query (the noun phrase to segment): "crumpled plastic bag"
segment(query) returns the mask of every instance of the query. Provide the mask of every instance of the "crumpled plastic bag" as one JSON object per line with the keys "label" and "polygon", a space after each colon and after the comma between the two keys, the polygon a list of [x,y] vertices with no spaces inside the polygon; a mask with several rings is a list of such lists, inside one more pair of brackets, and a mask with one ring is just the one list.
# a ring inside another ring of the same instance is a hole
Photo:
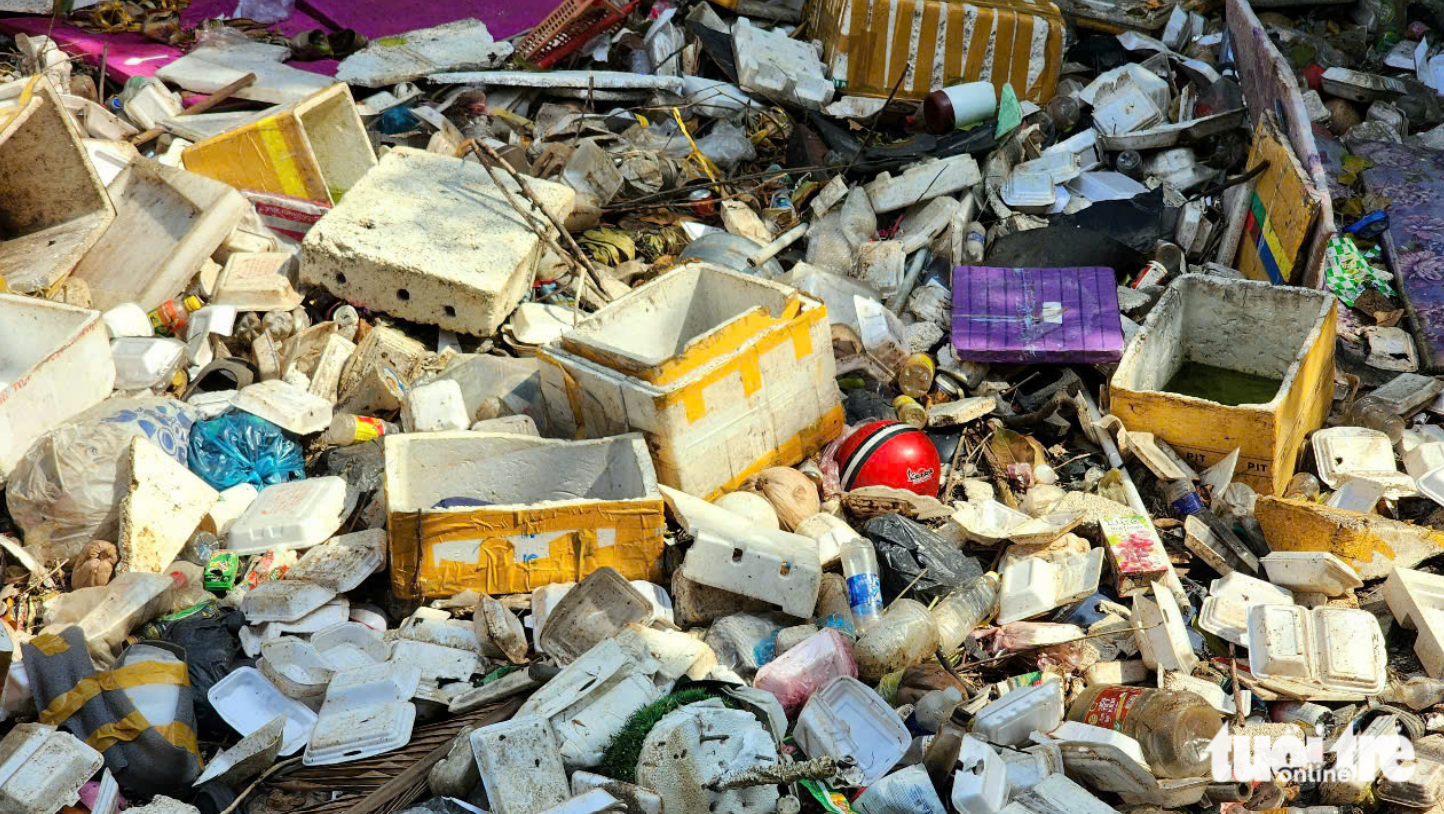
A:
{"label": "crumpled plastic bag", "polygon": [[872,519],[864,526],[863,534],[874,543],[881,574],[881,586],[884,603],[890,603],[910,584],[914,583],[907,596],[924,604],[945,596],[964,581],[983,574],[982,568],[975,558],[963,554],[956,546],[944,540],[922,525],[899,514],[887,514]]}
{"label": "crumpled plastic bag", "polygon": [[190,435],[190,469],[214,488],[221,491],[244,482],[260,487],[305,478],[303,453],[299,444],[285,435],[279,427],[255,415],[234,409],[214,419],[197,422]]}
{"label": "crumpled plastic bag", "polygon": [[239,632],[246,623],[245,616],[239,610],[221,608],[214,604],[207,604],[196,611],[161,619],[143,627],[139,632],[143,638],[166,641],[184,648],[190,685],[185,689],[191,697],[200,733],[205,737],[222,738],[230,734],[225,722],[214,709],[207,698],[210,688],[228,674],[241,651]]}
{"label": "crumpled plastic bag", "polygon": [[35,441],[14,469],[7,483],[6,502],[11,515],[24,530],[28,547],[45,549],[34,553],[50,560],[75,557],[86,544],[96,539],[115,540],[118,530],[119,506],[129,487],[128,450],[133,437],[145,437],[183,465],[187,464],[187,448],[197,411],[183,402],[161,396],[132,399],[109,399],[85,411]]}

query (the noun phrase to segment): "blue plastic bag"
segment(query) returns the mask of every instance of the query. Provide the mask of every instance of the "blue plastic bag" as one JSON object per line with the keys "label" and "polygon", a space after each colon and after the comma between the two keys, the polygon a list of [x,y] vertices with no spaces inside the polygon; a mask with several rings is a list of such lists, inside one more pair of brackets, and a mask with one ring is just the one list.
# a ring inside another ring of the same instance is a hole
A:
{"label": "blue plastic bag", "polygon": [[304,462],[301,447],[274,424],[249,413],[234,410],[214,419],[196,422],[191,430],[189,466],[192,471],[218,491],[244,483],[260,487],[304,478]]}

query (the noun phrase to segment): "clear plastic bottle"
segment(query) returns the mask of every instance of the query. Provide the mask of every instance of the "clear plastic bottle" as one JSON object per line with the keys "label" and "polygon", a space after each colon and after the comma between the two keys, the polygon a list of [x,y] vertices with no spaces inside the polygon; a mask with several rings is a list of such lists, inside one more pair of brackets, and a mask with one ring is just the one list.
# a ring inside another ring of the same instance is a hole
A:
{"label": "clear plastic bottle", "polygon": [[1382,696],[1384,700],[1402,703],[1414,710],[1422,710],[1444,702],[1444,680],[1436,679],[1425,676],[1415,676],[1403,682],[1393,681]]}
{"label": "clear plastic bottle", "polygon": [[931,389],[936,371],[936,363],[927,353],[914,353],[907,358],[897,377],[897,385],[903,394],[917,400],[923,399]]}
{"label": "clear plastic bottle", "polygon": [[1156,775],[1166,778],[1183,778],[1205,776],[1210,772],[1209,742],[1217,735],[1224,720],[1202,697],[1187,692],[1114,685],[1095,685],[1087,688],[1073,703],[1068,712],[1068,719],[1119,731],[1138,741],[1150,766]]}
{"label": "clear plastic bottle", "polygon": [[160,616],[179,612],[202,602],[215,600],[213,596],[204,587],[204,568],[192,562],[180,560],[172,564],[165,574],[172,580],[172,587],[162,601],[163,605],[160,609]]}
{"label": "clear plastic bottle", "polygon": [[854,628],[860,634],[864,633],[879,621],[882,613],[882,604],[880,586],[880,572],[873,543],[867,539],[859,536],[848,539],[842,543],[840,552],[844,574],[847,583],[848,601]]}
{"label": "clear plastic bottle", "polygon": [[399,433],[401,429],[398,425],[376,418],[348,413],[339,413],[334,416],[330,427],[321,435],[320,440],[324,445],[348,446],[373,440],[387,434]]}
{"label": "clear plastic bottle", "polygon": [[1322,485],[1317,477],[1310,473],[1300,472],[1292,476],[1283,493],[1284,498],[1316,501],[1319,497],[1322,489]]}
{"label": "clear plastic bottle", "polygon": [[913,599],[897,599],[879,621],[862,634],[854,648],[860,678],[874,684],[888,674],[920,663],[934,654],[938,646],[937,628],[927,607]]}
{"label": "clear plastic bottle", "polygon": [[987,621],[996,613],[1000,581],[998,573],[989,572],[964,583],[937,603],[930,611],[937,628],[940,650],[949,654],[957,650],[968,635]]}
{"label": "clear plastic bottle", "polygon": [[1372,429],[1383,432],[1390,438],[1391,444],[1398,444],[1403,437],[1405,427],[1402,418],[1391,408],[1382,401],[1370,395],[1354,401],[1347,410],[1345,420],[1352,425]]}

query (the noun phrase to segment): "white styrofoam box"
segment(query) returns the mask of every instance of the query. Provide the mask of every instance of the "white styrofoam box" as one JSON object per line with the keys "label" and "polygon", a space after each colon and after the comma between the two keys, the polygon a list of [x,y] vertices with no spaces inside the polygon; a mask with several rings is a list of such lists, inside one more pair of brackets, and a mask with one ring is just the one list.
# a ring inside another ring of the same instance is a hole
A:
{"label": "white styrofoam box", "polygon": [[[544,249],[541,242],[485,169],[476,163],[400,146],[390,151],[349,189],[343,199],[310,229],[301,246],[300,276],[303,283],[323,286],[341,299],[402,318],[476,336],[494,334],[529,290]],[[576,192],[563,184],[527,178],[526,184],[549,214],[564,223],[575,206]],[[519,189],[509,177],[501,182],[520,199]],[[546,223],[546,215],[533,209],[528,213]]]}
{"label": "white styrofoam box", "polygon": [[1039,556],[1026,556],[1015,561],[1002,571],[999,595],[998,625],[1030,618],[1089,595],[1096,591],[1101,577],[1105,550],[1101,548],[1092,548],[1088,552],[1070,555],[1055,563]]}
{"label": "white styrofoam box", "polygon": [[533,717],[517,717],[474,730],[470,736],[471,746],[493,814],[533,814],[566,801],[570,796],[566,773],[551,726],[546,720]]}
{"label": "white styrofoam box", "polygon": [[171,376],[187,362],[187,350],[185,344],[176,339],[161,337],[123,337],[111,340],[110,354],[114,365],[114,385],[119,390],[142,390],[169,383]]}
{"label": "white styrofoam box", "polygon": [[1260,560],[1266,571],[1270,582],[1277,586],[1296,592],[1322,593],[1332,597],[1364,586],[1355,569],[1335,554],[1317,551],[1275,551]]}
{"label": "white styrofoam box", "polygon": [[358,668],[336,674],[327,690],[302,761],[307,766],[327,765],[361,759],[396,749],[409,743],[416,715],[415,705],[409,702],[421,683],[421,667],[398,660]]}
{"label": "white styrofoam box", "polygon": [[637,430],[646,434],[659,482],[707,500],[735,488],[745,477],[768,465],[793,465],[840,432],[842,415],[825,306],[782,284],[696,262],[655,279],[590,315],[558,342],[540,348],[542,390],[552,427],[559,435],[596,438]]}
{"label": "white styrofoam box", "polygon": [[247,592],[241,604],[241,609],[251,624],[272,621],[288,622],[301,619],[320,608],[337,595],[335,591],[317,584],[296,580],[270,580]]}
{"label": "white styrofoam box", "polygon": [[439,679],[465,680],[482,670],[484,663],[476,653],[426,642],[402,639],[392,643],[391,661],[417,665],[421,670],[421,676],[424,681],[435,681]]}
{"label": "white styrofoam box", "polygon": [[1027,742],[1032,731],[1050,732],[1063,722],[1064,705],[1061,681],[1046,679],[1038,684],[1010,691],[986,706],[975,715],[973,733],[992,743],[1005,746],[1016,746]]}
{"label": "white styrofoam box", "polygon": [[1417,494],[1412,477],[1398,472],[1393,446],[1387,434],[1379,431],[1361,427],[1346,426],[1322,429],[1313,433],[1311,440],[1320,479],[1331,488],[1337,488],[1350,477],[1361,478],[1377,482],[1385,486],[1385,496],[1392,500]]}
{"label": "white styrofoam box", "polygon": [[1247,639],[1247,620],[1249,607],[1258,604],[1279,604],[1290,605],[1294,603],[1293,592],[1260,579],[1235,571],[1213,581],[1210,588],[1210,594],[1203,602],[1199,617],[1199,625],[1205,630],[1235,644],[1245,646]]}
{"label": "white styrofoam box", "polygon": [[1383,594],[1390,611],[1403,627],[1418,631],[1414,649],[1428,675],[1437,678],[1444,677],[1444,576],[1403,568],[1394,568],[1383,585]]}
{"label": "white styrofoam box", "polygon": [[1444,466],[1444,442],[1434,441],[1418,444],[1404,454],[1404,460],[1406,472],[1417,481],[1429,472]]}
{"label": "white styrofoam box", "polygon": [[22,723],[11,730],[0,743],[0,809],[9,814],[52,814],[66,806],[75,805],[79,799],[79,789],[104,764],[101,754],[71,734],[41,723]]}
{"label": "white styrofoam box", "polygon": [[559,744],[559,752],[566,769],[591,768],[600,764],[605,750],[633,713],[660,698],[664,693],[638,663],[613,640],[606,640],[595,646],[570,664],[533,694],[516,713],[516,718],[533,716],[549,720]]}
{"label": "white styrofoam box", "polygon": [[401,420],[405,432],[428,432],[469,429],[471,418],[466,409],[459,383],[451,380],[441,380],[409,389],[402,405]]}
{"label": "white styrofoam box", "polygon": [[1165,669],[1189,673],[1198,662],[1189,641],[1185,624],[1175,595],[1162,582],[1153,582],[1152,587],[1153,600],[1141,594],[1134,597],[1134,614],[1131,620],[1142,659],[1151,670]]}
{"label": "white styrofoam box", "polygon": [[469,621],[451,618],[447,611],[434,611],[443,615],[438,619],[423,614],[434,609],[421,608],[412,616],[403,621],[396,634],[401,639],[430,643],[482,655],[482,646],[473,623]]}
{"label": "white styrofoam box", "polygon": [[1118,814],[1117,810],[1102,801],[1082,785],[1070,779],[1063,772],[1047,777],[1032,789],[1015,795],[1013,802],[1003,810],[1002,814],[1088,814]]}
{"label": "white styrofoam box", "polygon": [[296,620],[271,622],[266,626],[273,629],[274,635],[295,634],[311,634],[347,620],[351,611],[348,599],[343,596],[337,596],[309,613]]}
{"label": "white styrofoam box", "polygon": [[306,702],[312,700],[319,702],[335,672],[311,643],[288,636],[263,643],[261,649],[262,657],[256,665],[268,680],[289,697]]}
{"label": "white styrofoam box", "polygon": [[288,431],[301,435],[307,435],[324,431],[330,426],[333,414],[333,403],[280,379],[273,379],[253,384],[239,391],[231,402],[237,409],[254,414]]}
{"label": "white styrofoam box", "polygon": [[801,618],[809,618],[815,608],[821,584],[821,565],[815,542],[807,538],[782,532],[741,534],[730,530],[706,528],[699,529],[682,565],[682,574],[693,582],[776,604],[789,614]]}
{"label": "white styrofoam box", "polygon": [[346,481],[338,476],[324,476],[270,485],[264,488],[256,499],[232,525],[228,535],[227,550],[238,555],[257,554],[273,548],[304,548],[326,541],[340,526],[346,502]]}
{"label": "white styrofoam box", "polygon": [[1321,687],[1332,692],[1372,695],[1382,691],[1387,681],[1387,661],[1383,635],[1376,618],[1368,611],[1324,606],[1310,610],[1294,605],[1259,605],[1251,608],[1248,615],[1250,672],[1262,679],[1278,678],[1288,681]]}
{"label": "white styrofoam box", "polygon": [[1007,749],[998,749],[997,753],[1005,764],[1006,780],[1009,793],[1014,794],[1031,789],[1049,775],[1062,773],[1064,769],[1061,751],[1056,743],[1044,743],[1031,746],[1023,750]]}
{"label": "white styrofoam box", "polygon": [[[1230,716],[1235,715],[1237,707],[1234,695],[1214,682],[1176,672],[1166,671],[1158,674],[1158,685],[1160,689],[1190,692],[1203,698],[1216,710],[1225,715]],[[1242,692],[1238,694],[1243,700],[1243,713],[1246,717],[1251,711],[1252,693]]]}
{"label": "white styrofoam box", "polygon": [[848,676],[838,676],[813,694],[798,717],[793,733],[795,739],[809,757],[828,755],[838,757],[849,756],[855,759],[864,776],[863,785],[870,785],[892,768],[907,750],[911,737],[902,722],[881,697],[858,679]]}
{"label": "white styrofoam box", "polygon": [[312,635],[311,642],[322,658],[332,670],[341,671],[383,662],[389,659],[391,647],[385,640],[382,633],[359,623],[347,621],[331,626]]}
{"label": "white styrofoam box", "polygon": [[965,188],[976,186],[982,179],[976,161],[966,153],[916,164],[895,176],[885,171],[863,186],[875,213],[881,214],[908,207],[929,196],[951,195]]}
{"label": "white styrofoam box", "polygon": [[958,759],[960,766],[954,775],[951,799],[954,810],[960,814],[997,814],[1007,802],[1009,787],[1007,765],[995,750],[982,741],[969,735],[964,735]]}
{"label": "white styrofoam box", "polygon": [[[1072,742],[1080,742],[1092,744],[1105,744],[1115,748],[1138,763],[1147,771],[1148,765],[1140,743],[1132,737],[1120,731],[1075,721],[1065,721],[1046,735],[1051,739],[1065,743]],[[1066,766],[1069,762],[1069,754],[1065,747],[1063,755]]]}
{"label": "white styrofoam box", "polygon": [[535,636],[540,647],[564,665],[578,658],[602,641],[613,638],[628,624],[642,622],[650,617],[651,607],[647,598],[613,568],[599,568],[561,598]]}
{"label": "white styrofoam box", "polygon": [[369,529],[337,536],[308,550],[285,574],[285,579],[308,581],[330,588],[339,594],[354,590],[369,576],[377,571],[384,564],[386,555],[386,533],[384,529]]}
{"label": "white styrofoam box", "polygon": [[1159,785],[1143,757],[1141,745],[1130,736],[1113,730],[1075,722],[1067,722],[1059,730],[1066,730],[1066,737],[1059,736],[1059,746],[1068,775],[1084,781],[1090,789],[1097,791],[1138,795],[1146,795],[1158,789]]}
{"label": "white styrofoam box", "polygon": [[832,81],[826,77],[822,61],[809,43],[790,38],[783,32],[753,27],[747,17],[740,17],[733,27],[733,34],[739,85],[745,90],[792,103],[811,110],[820,110],[832,100],[835,89]]}
{"label": "white styrofoam box", "polygon": [[[154,328],[146,311],[135,303],[130,302],[117,305],[103,312],[102,317],[111,338],[128,337],[151,337],[155,335]],[[35,300],[39,302],[50,302],[45,300]]]}
{"label": "white styrofoam box", "polygon": [[233,729],[244,737],[264,727],[278,716],[284,716],[286,721],[280,755],[290,755],[301,749],[309,739],[317,714],[298,701],[286,697],[255,668],[242,667],[232,671],[211,687],[207,694],[207,698],[220,716]]}

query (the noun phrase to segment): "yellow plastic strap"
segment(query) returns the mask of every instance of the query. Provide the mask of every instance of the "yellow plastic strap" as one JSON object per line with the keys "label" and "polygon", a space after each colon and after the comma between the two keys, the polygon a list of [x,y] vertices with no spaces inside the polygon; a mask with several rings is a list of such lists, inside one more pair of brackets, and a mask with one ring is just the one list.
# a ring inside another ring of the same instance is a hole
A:
{"label": "yellow plastic strap", "polygon": [[53,634],[41,634],[30,640],[29,644],[47,656],[54,656],[66,652],[69,648],[68,643],[60,636]]}
{"label": "yellow plastic strap", "polygon": [[197,735],[193,729],[181,721],[175,721],[171,723],[154,727],[157,732],[168,742],[193,754],[199,759],[200,755],[198,750]]}
{"label": "yellow plastic strap", "polygon": [[102,725],[92,732],[86,740],[86,744],[97,751],[102,753],[118,743],[133,741],[149,728],[149,723],[138,710],[117,721]]}
{"label": "yellow plastic strap", "polygon": [[142,662],[106,672],[102,672],[81,680],[70,690],[54,698],[39,717],[41,723],[53,726],[60,726],[86,704],[102,692],[123,689],[150,684],[161,684],[189,686],[186,664],[179,663]]}

